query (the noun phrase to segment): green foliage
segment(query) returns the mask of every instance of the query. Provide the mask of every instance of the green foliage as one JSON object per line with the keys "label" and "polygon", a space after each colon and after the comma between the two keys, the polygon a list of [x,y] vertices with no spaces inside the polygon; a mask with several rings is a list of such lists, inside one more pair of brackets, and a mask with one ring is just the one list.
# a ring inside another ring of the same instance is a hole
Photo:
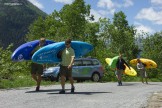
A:
{"label": "green foliage", "polygon": [[90,11],[90,7],[89,5],[85,5],[85,4],[84,0],[76,0],[70,5],[66,5],[61,9],[60,13],[60,17],[61,19],[64,24],[64,29],[67,30],[66,34],[64,35],[69,36],[74,40],[82,40],[82,36],[84,36],[85,27],[87,20],[86,22],[86,17],[89,16]]}
{"label": "green foliage", "polygon": [[86,20],[86,16],[88,16],[90,11],[90,6],[85,4],[84,0],[76,0],[70,5],[65,5],[60,11],[60,12],[55,11],[50,15],[44,19],[39,18],[39,19],[34,22],[30,27],[29,29],[29,33],[27,35],[27,40],[39,39],[40,37],[44,37],[50,39],[51,39],[57,42],[58,41],[62,41],[68,38],[70,38],[74,40],[83,40],[85,36],[84,32],[85,30],[85,26],[87,22]]}
{"label": "green foliage", "polygon": [[29,63],[21,62],[12,62],[11,59],[12,52],[11,51],[12,45],[11,45],[6,49],[2,49],[2,46],[0,49],[0,69],[1,67],[0,76],[0,81],[3,79],[8,79],[12,80],[13,78],[13,74],[18,73],[16,72],[21,72],[25,74],[29,74],[26,72],[30,70],[28,69]]}
{"label": "green foliage", "polygon": [[[24,87],[35,86],[35,82],[32,78],[31,76],[22,74],[23,73],[16,73],[18,74],[13,74],[13,78],[14,77],[11,81],[11,79],[2,79],[0,82],[0,89],[6,89],[13,88]],[[42,83],[40,84],[45,85],[53,85],[54,83],[55,82],[47,81],[42,81]]]}
{"label": "green foliage", "polygon": [[156,33],[153,35],[149,36],[145,39],[143,41],[143,46],[142,57],[154,60],[157,64],[158,66],[158,68],[156,69],[151,69],[147,70],[149,71],[149,76],[152,78],[156,78],[160,79],[158,78],[162,79],[159,77],[162,77],[162,71],[161,73],[162,67],[162,61],[161,63],[162,57],[162,49],[161,51],[162,45],[162,32],[158,32],[160,33]]}
{"label": "green foliage", "polygon": [[105,82],[110,81],[117,81],[117,79],[115,75],[115,71],[110,69],[108,65],[105,65],[104,76],[102,79],[102,81],[107,81]]}

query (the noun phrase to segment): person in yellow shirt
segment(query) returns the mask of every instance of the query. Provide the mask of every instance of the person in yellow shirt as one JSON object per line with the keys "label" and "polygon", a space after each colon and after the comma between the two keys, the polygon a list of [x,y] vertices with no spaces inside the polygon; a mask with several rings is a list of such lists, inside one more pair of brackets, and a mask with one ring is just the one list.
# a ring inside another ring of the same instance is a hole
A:
{"label": "person in yellow shirt", "polygon": [[75,55],[74,51],[71,47],[71,39],[67,39],[65,42],[65,44],[66,48],[62,51],[61,56],[62,62],[61,60],[60,66],[60,70],[61,82],[62,90],[58,93],[63,94],[65,94],[65,81],[66,75],[70,81],[71,85],[71,93],[74,93],[75,88],[74,85],[74,81],[72,77],[72,65],[74,61]]}

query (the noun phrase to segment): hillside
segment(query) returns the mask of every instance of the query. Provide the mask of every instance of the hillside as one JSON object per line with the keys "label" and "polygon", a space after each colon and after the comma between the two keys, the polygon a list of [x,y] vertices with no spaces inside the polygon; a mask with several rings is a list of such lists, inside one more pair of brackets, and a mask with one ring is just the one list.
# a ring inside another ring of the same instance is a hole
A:
{"label": "hillside", "polygon": [[0,48],[1,46],[5,48],[12,43],[14,44],[14,48],[13,49],[17,48],[20,45],[25,42],[25,35],[28,31],[28,28],[31,23],[36,19],[38,18],[38,16],[46,17],[46,13],[43,12],[31,3],[29,1],[25,0],[0,0]]}

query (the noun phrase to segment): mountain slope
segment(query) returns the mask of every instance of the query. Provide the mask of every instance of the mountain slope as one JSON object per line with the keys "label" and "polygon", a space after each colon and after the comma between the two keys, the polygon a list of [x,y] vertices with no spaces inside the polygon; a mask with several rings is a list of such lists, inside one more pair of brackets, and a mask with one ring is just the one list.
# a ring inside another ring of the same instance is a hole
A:
{"label": "mountain slope", "polygon": [[31,23],[40,16],[42,17],[46,17],[46,13],[43,12],[31,3],[29,1],[25,0],[0,0],[0,46],[4,47],[5,48],[12,43],[14,44],[14,49],[18,47],[20,45],[25,42],[25,35],[28,31],[28,28]]}

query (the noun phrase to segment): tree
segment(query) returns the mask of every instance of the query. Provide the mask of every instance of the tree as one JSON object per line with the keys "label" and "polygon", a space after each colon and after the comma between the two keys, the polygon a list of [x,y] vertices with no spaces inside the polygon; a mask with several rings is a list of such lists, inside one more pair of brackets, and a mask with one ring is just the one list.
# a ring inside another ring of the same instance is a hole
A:
{"label": "tree", "polygon": [[[135,44],[135,31],[136,31],[134,27],[135,26],[129,26],[128,24],[128,20],[127,22],[125,14],[121,11],[119,12],[114,14],[113,21],[114,22],[110,25],[108,30],[110,35],[109,34],[109,38],[111,42],[111,47],[114,51],[124,53],[128,58],[132,58],[133,51],[136,51],[133,49],[138,47]],[[137,51],[136,53],[138,53]]]}
{"label": "tree", "polygon": [[52,14],[48,16],[44,19],[43,18],[39,18],[31,25],[29,29],[29,33],[27,35],[27,40],[39,39],[40,37],[44,37],[49,39],[53,39],[55,41],[59,41],[67,39],[65,38],[70,38],[74,40],[84,40],[85,36],[84,31],[85,31],[85,27],[87,22],[86,17],[88,17],[90,12],[90,6],[85,4],[84,0],[76,0],[70,5],[66,5],[58,12],[55,10]]}
{"label": "tree", "polygon": [[38,18],[38,19],[34,21],[35,22],[30,25],[28,34],[26,36],[26,41],[29,41],[39,39],[41,37],[45,37],[45,30],[44,19],[41,17]]}
{"label": "tree", "polygon": [[63,25],[64,29],[68,32],[66,32],[66,36],[68,36],[72,38],[74,40],[82,40],[86,37],[84,37],[85,26],[87,22],[86,19],[87,16],[88,18],[90,11],[90,7],[89,5],[85,5],[85,4],[84,0],[76,0],[70,5],[66,5],[61,9],[60,13],[60,17],[64,26]]}
{"label": "tree", "polygon": [[162,57],[162,49],[161,51],[162,45],[162,32],[158,32],[160,33],[156,33],[150,36],[146,37],[147,38],[143,40],[143,51],[142,56],[146,58],[152,59],[153,60],[157,63],[158,67],[157,69],[148,70],[152,72],[148,73],[150,74],[150,77],[158,78],[161,79],[162,73],[161,75],[162,65],[162,61],[161,63]]}

